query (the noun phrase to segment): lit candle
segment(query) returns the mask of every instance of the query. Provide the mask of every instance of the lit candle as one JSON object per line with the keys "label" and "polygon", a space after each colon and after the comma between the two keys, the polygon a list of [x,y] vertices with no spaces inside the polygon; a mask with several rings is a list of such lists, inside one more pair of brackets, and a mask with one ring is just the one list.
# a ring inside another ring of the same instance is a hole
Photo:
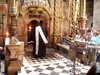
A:
{"label": "lit candle", "polygon": [[29,26],[29,30],[30,32],[32,28],[30,27],[32,26]]}
{"label": "lit candle", "polygon": [[9,35],[8,31],[7,33],[6,31],[6,37],[10,36]]}
{"label": "lit candle", "polygon": [[10,41],[9,36],[8,38],[9,34],[10,33],[6,32],[5,44],[5,45],[9,45]]}

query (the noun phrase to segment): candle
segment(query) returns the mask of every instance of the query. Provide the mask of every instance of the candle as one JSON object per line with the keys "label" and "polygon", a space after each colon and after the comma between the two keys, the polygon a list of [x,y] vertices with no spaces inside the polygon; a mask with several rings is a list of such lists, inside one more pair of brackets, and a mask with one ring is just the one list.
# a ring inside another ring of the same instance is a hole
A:
{"label": "candle", "polygon": [[32,26],[29,26],[29,30],[30,32],[32,28],[30,27]]}
{"label": "candle", "polygon": [[74,21],[76,22],[77,17],[78,13],[79,4],[79,0],[76,0],[76,1],[75,5],[76,4],[75,8],[75,12]]}
{"label": "candle", "polygon": [[8,36],[9,36],[9,33],[7,31],[6,34],[5,45],[9,45],[10,41],[10,40]]}
{"label": "candle", "polygon": [[6,37],[8,37],[9,36],[9,32],[6,32]]}

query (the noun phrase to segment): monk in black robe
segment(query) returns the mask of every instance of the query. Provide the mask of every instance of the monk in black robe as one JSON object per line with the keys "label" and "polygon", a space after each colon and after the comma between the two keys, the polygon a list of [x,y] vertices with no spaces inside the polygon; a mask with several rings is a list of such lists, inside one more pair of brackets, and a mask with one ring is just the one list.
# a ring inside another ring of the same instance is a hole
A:
{"label": "monk in black robe", "polygon": [[46,44],[48,43],[47,38],[47,28],[43,26],[43,21],[39,21],[41,22],[36,24],[38,25],[35,27],[35,39],[34,48],[34,52],[33,52],[35,56],[40,57],[45,57],[46,55]]}

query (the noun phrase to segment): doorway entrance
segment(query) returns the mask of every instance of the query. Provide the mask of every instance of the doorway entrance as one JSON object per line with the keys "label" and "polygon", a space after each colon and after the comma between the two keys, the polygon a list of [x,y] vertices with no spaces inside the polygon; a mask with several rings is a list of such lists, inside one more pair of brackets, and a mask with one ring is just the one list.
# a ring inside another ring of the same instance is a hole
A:
{"label": "doorway entrance", "polygon": [[28,28],[27,37],[28,35],[27,40],[27,44],[33,44],[35,40],[35,36],[34,38],[35,34],[35,28],[38,22],[37,20],[33,20],[28,24]]}
{"label": "doorway entrance", "polygon": [[[53,42],[52,38],[53,40],[53,36],[51,35],[50,37],[50,34],[54,33],[53,32],[53,25],[51,23],[51,18],[50,14],[46,8],[35,6],[31,6],[30,8],[28,5],[26,9],[26,7],[22,9],[25,11],[26,11],[28,12],[23,12],[21,9],[20,13],[23,14],[22,17],[22,22],[19,18],[18,22],[21,26],[22,24],[25,29],[23,29],[23,32],[24,33],[20,33],[24,36],[20,38],[22,39],[20,40],[23,40],[24,41],[26,46],[28,45],[26,44],[33,42],[34,40],[33,39],[35,38],[32,38],[32,35],[34,35],[31,30],[34,30],[35,25],[36,27],[36,22],[39,22],[41,19],[43,21],[43,25],[47,28],[48,32],[48,39],[47,37],[48,41],[48,45],[51,45]],[[20,26],[18,27],[21,28]],[[21,32],[22,29],[20,30]],[[24,15],[26,16],[23,16]]]}

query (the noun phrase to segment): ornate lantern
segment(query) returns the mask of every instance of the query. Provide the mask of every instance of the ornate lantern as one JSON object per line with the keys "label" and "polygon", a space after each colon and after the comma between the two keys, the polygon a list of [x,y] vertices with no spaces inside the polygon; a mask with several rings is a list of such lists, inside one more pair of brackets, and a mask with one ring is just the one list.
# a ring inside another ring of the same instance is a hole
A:
{"label": "ornate lantern", "polygon": [[18,0],[10,0],[10,16],[16,16],[18,11]]}

